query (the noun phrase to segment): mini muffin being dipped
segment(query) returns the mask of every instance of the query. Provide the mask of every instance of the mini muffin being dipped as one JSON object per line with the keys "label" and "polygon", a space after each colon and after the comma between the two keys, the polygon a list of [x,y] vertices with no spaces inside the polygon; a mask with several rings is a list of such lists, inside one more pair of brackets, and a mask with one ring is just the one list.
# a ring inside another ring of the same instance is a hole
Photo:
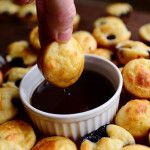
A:
{"label": "mini muffin being dipped", "polygon": [[40,68],[43,73],[44,77],[51,83],[59,87],[67,87],[71,85],[77,81],[81,74],[83,70],[84,66],[84,52],[79,43],[73,38],[71,38],[68,42],[64,43],[60,42],[53,42],[49,44],[43,52],[41,57],[39,63]]}

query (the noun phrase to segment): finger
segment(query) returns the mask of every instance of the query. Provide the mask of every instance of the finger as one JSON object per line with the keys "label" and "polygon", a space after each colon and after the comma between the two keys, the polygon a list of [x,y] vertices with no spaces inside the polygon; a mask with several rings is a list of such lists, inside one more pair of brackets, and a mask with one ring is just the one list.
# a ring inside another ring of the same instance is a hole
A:
{"label": "finger", "polygon": [[38,19],[39,32],[39,36],[42,49],[43,48],[47,45],[49,37],[48,39],[48,36],[47,31],[48,27],[46,23],[46,17],[45,13],[46,15],[45,9],[45,5],[44,0],[36,0],[37,11]]}
{"label": "finger", "polygon": [[[53,34],[50,36],[54,36],[54,37],[57,41],[61,41],[64,42],[70,39],[71,35],[72,35],[73,27],[73,17],[75,16],[76,12],[75,5],[73,0],[61,0],[63,1],[57,0],[51,0],[51,2],[50,4],[46,6],[47,21],[48,27],[50,30],[50,32],[48,33]],[[49,1],[47,0],[46,0],[47,2]]]}

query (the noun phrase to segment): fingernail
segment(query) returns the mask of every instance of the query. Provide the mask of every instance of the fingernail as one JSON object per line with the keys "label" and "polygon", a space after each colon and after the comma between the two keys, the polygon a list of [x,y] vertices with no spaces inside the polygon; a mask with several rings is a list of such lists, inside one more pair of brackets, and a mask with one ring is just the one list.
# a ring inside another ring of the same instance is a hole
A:
{"label": "fingernail", "polygon": [[61,42],[65,42],[69,40],[71,38],[72,34],[72,28],[67,29],[66,31],[58,33],[58,39],[57,40]]}

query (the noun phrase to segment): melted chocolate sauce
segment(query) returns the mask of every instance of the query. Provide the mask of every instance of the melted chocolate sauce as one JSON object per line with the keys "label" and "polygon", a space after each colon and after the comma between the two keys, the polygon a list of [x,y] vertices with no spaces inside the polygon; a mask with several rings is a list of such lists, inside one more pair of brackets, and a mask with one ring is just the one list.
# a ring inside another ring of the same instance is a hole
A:
{"label": "melted chocolate sauce", "polygon": [[43,111],[56,114],[70,114],[82,112],[90,110],[99,106],[106,102],[108,99],[112,97],[115,91],[113,86],[111,82],[105,77],[95,72],[85,70],[82,74],[80,78],[76,83],[69,87],[64,89],[63,88],[59,88],[52,85],[48,82],[46,80],[41,83],[36,89],[33,94],[31,100],[31,105],[36,108]]}

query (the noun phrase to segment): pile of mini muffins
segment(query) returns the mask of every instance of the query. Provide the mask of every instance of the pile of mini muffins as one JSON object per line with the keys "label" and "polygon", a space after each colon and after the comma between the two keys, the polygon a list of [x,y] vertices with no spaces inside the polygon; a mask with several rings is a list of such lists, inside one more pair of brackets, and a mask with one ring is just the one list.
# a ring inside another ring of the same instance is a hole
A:
{"label": "pile of mini muffins", "polygon": [[[122,89],[123,96],[129,95],[131,98],[117,113],[114,119],[114,124],[105,125],[105,133],[103,137],[100,137],[95,141],[89,138],[90,134],[86,136],[78,146],[80,150],[150,150],[148,146],[150,143],[150,58],[150,47],[146,43],[150,44],[150,23],[142,26],[139,30],[139,35],[143,42],[130,40],[131,33],[127,28],[122,18],[132,12],[132,5],[125,3],[117,3],[107,6],[106,10],[109,15],[110,16],[98,18],[94,23],[93,33],[86,31],[76,31],[81,18],[77,14],[73,21],[74,29],[73,38],[78,41],[83,49],[85,54],[95,55],[98,57],[103,57],[111,61],[117,65],[122,73],[124,84],[123,91]],[[43,149],[52,150],[77,150],[76,144],[68,138],[58,136],[45,138],[40,140],[36,140],[36,134],[30,124],[29,124],[22,120],[18,120],[14,119],[18,112],[19,111],[16,104],[20,101],[19,92],[19,88],[20,82],[23,77],[37,61],[37,57],[41,47],[39,40],[38,28],[37,26],[30,31],[29,41],[16,41],[8,45],[6,58],[4,59],[0,57],[1,64],[0,79],[0,125],[0,150],[45,150]],[[6,13],[10,15],[16,15],[21,19],[26,18],[27,22],[36,22],[37,20],[35,4],[30,4],[26,6],[20,6],[14,3],[10,0],[0,0],[0,14]],[[140,144],[134,144],[137,143],[145,143],[145,146]],[[101,129],[94,132],[101,133]],[[6,65],[10,67],[5,67]]]}

